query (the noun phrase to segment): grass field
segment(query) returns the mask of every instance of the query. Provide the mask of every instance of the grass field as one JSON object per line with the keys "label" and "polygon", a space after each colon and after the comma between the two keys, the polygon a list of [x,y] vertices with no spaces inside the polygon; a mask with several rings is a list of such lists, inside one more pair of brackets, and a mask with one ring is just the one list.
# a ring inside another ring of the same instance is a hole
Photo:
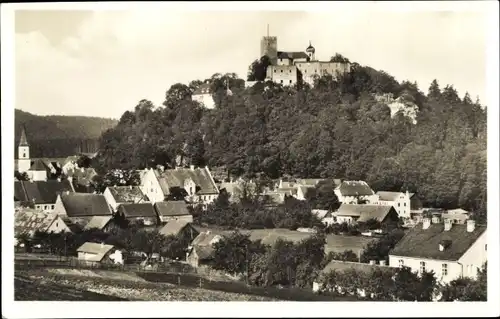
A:
{"label": "grass field", "polygon": [[163,301],[278,301],[271,298],[251,295],[232,293],[195,288],[185,288],[166,283],[156,283],[148,282],[137,276],[117,272],[62,269],[32,269],[34,270],[18,271],[16,275],[15,288],[15,300],[51,300],[55,301],[64,300],[85,300],[90,301],[101,300],[105,301],[120,300]]}

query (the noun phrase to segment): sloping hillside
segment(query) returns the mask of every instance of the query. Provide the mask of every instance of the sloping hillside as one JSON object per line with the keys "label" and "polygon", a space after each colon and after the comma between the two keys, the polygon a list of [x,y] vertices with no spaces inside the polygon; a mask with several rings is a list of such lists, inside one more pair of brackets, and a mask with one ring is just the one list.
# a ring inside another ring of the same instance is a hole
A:
{"label": "sloping hillside", "polygon": [[29,143],[30,143],[31,157],[59,157],[71,155],[78,151],[85,152],[95,152],[98,148],[98,141],[102,133],[106,130],[116,125],[117,120],[96,117],[74,116],[62,116],[58,115],[50,116],[39,116],[16,109],[15,112],[15,142],[16,148],[20,137],[22,124],[26,127],[26,132]]}

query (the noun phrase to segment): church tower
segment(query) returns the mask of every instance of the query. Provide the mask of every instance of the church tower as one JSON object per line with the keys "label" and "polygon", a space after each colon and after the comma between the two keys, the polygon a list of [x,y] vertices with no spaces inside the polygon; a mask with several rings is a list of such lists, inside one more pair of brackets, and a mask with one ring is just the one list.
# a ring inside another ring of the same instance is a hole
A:
{"label": "church tower", "polygon": [[315,49],[311,44],[311,42],[309,42],[309,46],[306,48],[306,52],[309,58],[309,61],[315,61]]}
{"label": "church tower", "polygon": [[18,171],[21,173],[26,172],[30,169],[31,163],[29,151],[29,143],[28,145],[24,124],[22,128],[21,136],[18,148]]}

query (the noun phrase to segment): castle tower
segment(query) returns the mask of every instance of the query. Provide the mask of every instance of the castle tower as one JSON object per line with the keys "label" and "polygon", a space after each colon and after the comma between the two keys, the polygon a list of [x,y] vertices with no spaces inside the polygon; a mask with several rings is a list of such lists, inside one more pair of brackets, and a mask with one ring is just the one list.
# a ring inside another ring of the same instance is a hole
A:
{"label": "castle tower", "polygon": [[28,145],[24,124],[22,128],[21,136],[18,148],[18,171],[21,173],[26,172],[30,169],[31,163],[29,151],[29,143]]}
{"label": "castle tower", "polygon": [[261,42],[260,58],[261,56],[267,55],[270,59],[273,64],[274,64],[277,58],[277,37],[275,36],[269,36],[269,26],[268,24],[267,31],[267,36],[262,37]]}
{"label": "castle tower", "polygon": [[306,52],[308,56],[310,61],[315,61],[315,49],[311,44],[311,42],[309,42],[309,46],[307,47]]}

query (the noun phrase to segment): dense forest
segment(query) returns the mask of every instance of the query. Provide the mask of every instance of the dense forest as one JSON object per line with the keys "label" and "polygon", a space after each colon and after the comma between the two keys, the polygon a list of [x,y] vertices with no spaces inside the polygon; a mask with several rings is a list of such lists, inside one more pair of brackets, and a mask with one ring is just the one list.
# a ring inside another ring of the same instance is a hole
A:
{"label": "dense forest", "polygon": [[[226,168],[235,176],[276,178],[282,176],[317,178],[341,178],[366,181],[376,190],[418,192],[426,206],[449,208],[460,207],[480,213],[484,217],[486,206],[486,108],[466,94],[461,98],[452,85],[441,86],[436,79],[424,93],[416,83],[408,81],[399,82],[386,72],[352,63],[351,72],[335,79],[330,76],[318,77],[313,87],[299,81],[294,87],[286,87],[270,82],[260,83],[245,89],[245,81],[234,74],[216,74],[205,80],[211,84],[216,108],[212,110],[205,109],[191,98],[192,93],[204,81],[196,80],[186,85],[178,83],[167,89],[163,105],[153,105],[149,100],[142,100],[131,110],[124,113],[116,126],[103,133],[100,143],[101,154],[98,160],[100,170],[140,168],[161,165],[172,168],[180,156],[190,164]],[[392,117],[388,106],[374,97],[386,93],[418,107],[417,125],[400,113]],[[249,79],[257,79],[267,65],[256,60],[249,66]]]}
{"label": "dense forest", "polygon": [[30,147],[31,157],[62,157],[73,155],[77,152],[91,153],[97,151],[99,147],[99,138],[104,131],[116,125],[117,120],[94,117],[76,116],[39,116],[16,109],[14,117],[15,121],[15,155],[17,159],[17,146],[20,138],[22,125],[26,126],[26,132]]}

